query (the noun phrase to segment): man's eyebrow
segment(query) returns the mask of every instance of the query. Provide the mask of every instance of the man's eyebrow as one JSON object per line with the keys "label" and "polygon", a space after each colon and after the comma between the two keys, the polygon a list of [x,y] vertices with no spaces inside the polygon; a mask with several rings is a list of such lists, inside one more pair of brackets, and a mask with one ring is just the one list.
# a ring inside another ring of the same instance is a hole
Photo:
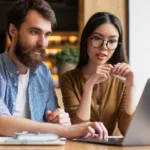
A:
{"label": "man's eyebrow", "polygon": [[37,27],[31,27],[27,29],[39,30],[41,31],[41,29]]}
{"label": "man's eyebrow", "polygon": [[[43,31],[41,30],[43,29],[36,27],[30,27],[29,30]],[[45,33],[50,34],[52,33],[52,31],[48,31]]]}

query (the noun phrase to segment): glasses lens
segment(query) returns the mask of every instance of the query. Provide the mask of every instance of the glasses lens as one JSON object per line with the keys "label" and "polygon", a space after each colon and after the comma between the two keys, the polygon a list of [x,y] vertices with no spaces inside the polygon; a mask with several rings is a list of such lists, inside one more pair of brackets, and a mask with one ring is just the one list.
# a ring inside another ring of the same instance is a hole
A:
{"label": "glasses lens", "polygon": [[113,50],[115,50],[116,49],[118,45],[118,41],[114,40],[109,40],[111,41],[108,41],[107,45],[108,49]]}
{"label": "glasses lens", "polygon": [[106,45],[109,50],[115,50],[116,49],[118,45],[118,41],[117,40],[113,40],[105,41],[102,39],[97,37],[93,37],[92,39],[91,37],[91,42],[93,47],[96,48],[100,48],[104,43]]}
{"label": "glasses lens", "polygon": [[97,48],[101,47],[101,46],[103,42],[103,40],[102,39],[93,37],[91,40],[92,44],[93,47]]}

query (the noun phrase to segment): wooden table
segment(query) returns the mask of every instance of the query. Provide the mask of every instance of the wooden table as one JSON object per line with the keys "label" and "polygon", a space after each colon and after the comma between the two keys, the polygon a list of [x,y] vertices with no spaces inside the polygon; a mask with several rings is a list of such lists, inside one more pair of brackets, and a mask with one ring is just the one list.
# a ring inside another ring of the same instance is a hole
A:
{"label": "wooden table", "polygon": [[73,141],[67,141],[66,145],[60,146],[0,146],[0,150],[150,150],[150,146],[144,146],[132,147],[128,147],[114,146],[110,146],[98,144],[84,143]]}

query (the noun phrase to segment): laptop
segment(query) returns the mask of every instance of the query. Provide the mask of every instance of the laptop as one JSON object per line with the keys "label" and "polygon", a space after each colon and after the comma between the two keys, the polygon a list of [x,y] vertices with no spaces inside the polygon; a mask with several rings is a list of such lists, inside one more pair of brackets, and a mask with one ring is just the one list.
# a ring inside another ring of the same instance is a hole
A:
{"label": "laptop", "polygon": [[81,138],[73,139],[76,141],[94,143],[115,145],[126,146],[137,146],[150,145],[150,79],[148,79],[145,86],[142,94],[138,105],[131,121],[126,133],[124,137],[119,137],[111,136],[107,138],[109,139],[103,140],[105,139],[101,140],[93,138]]}

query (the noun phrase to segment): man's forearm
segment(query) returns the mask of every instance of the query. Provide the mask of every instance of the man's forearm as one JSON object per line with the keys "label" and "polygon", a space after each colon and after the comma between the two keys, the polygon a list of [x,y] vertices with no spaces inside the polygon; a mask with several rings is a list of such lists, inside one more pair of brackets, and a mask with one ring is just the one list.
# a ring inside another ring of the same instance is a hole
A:
{"label": "man's forearm", "polygon": [[13,136],[15,132],[19,132],[26,131],[36,133],[36,132],[47,133],[54,133],[60,135],[58,136],[63,136],[62,128],[63,126],[61,127],[60,125],[47,123],[41,123],[33,121],[28,119],[22,118],[12,117],[14,116],[1,115],[0,118],[0,124],[1,126],[0,131],[0,135],[7,136]]}
{"label": "man's forearm", "polygon": [[68,139],[69,139],[82,136],[86,133],[86,127],[88,124],[89,123],[84,124],[72,125],[65,126],[56,124],[48,123],[43,123],[37,122],[27,119],[23,118],[19,118],[11,116],[5,115],[1,115],[0,118],[0,127],[1,125],[0,131],[0,135],[3,136],[13,136],[15,132],[19,132],[26,131],[33,133],[39,132],[44,133],[52,133],[56,134],[60,137],[64,137]]}
{"label": "man's forearm", "polygon": [[70,139],[84,136],[90,133],[90,134],[94,134],[93,131],[97,131],[99,135],[102,135],[100,128],[100,123],[96,122],[88,122],[74,125],[70,125],[66,126],[62,125],[47,123],[41,123],[33,121],[28,119],[20,118],[12,117],[14,116],[1,115],[0,118],[0,127],[1,125],[0,131],[0,135],[5,136],[13,136],[15,132],[19,132],[26,131],[34,133],[38,132],[45,133],[52,133],[56,134],[60,137],[64,137],[68,139]]}

